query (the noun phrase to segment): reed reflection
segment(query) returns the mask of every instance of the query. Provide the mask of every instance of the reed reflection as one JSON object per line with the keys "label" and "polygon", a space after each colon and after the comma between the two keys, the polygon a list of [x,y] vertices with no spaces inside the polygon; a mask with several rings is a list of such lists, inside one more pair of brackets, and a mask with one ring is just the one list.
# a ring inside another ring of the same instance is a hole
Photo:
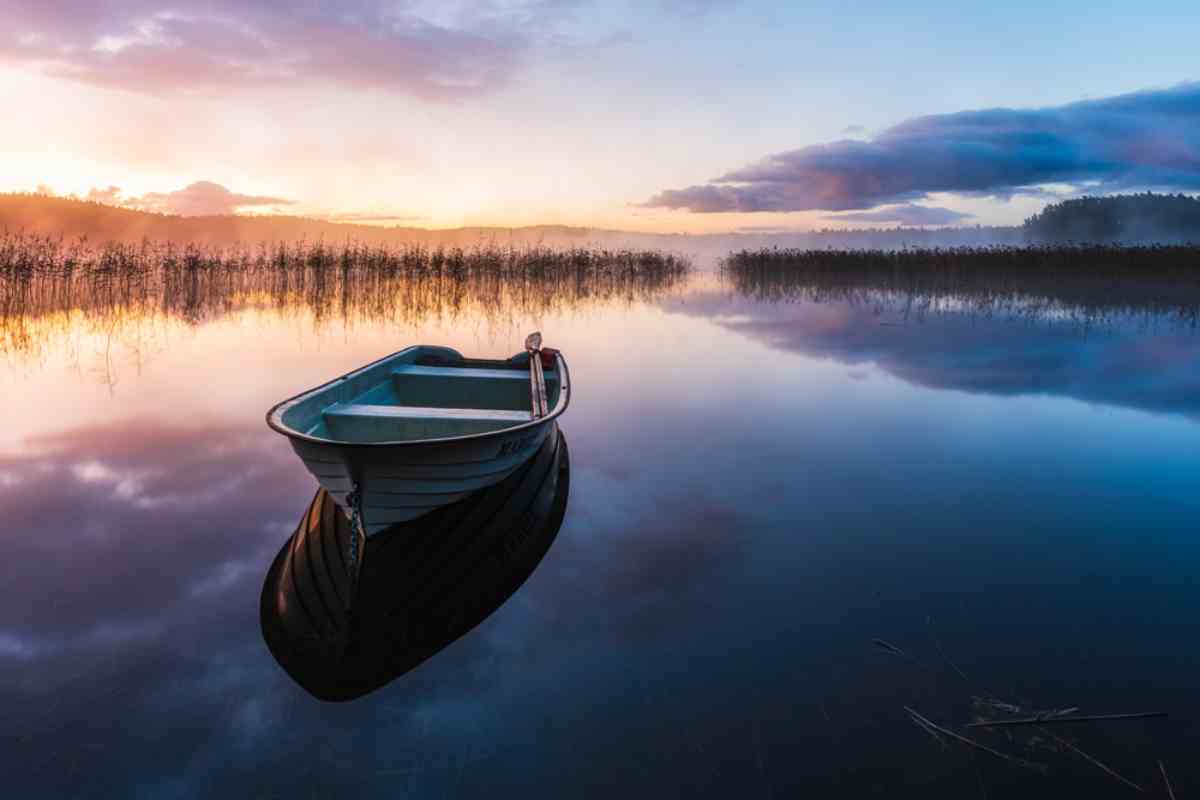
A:
{"label": "reed reflection", "polygon": [[909,316],[945,311],[1038,318],[1063,318],[1092,323],[1118,321],[1131,316],[1151,317],[1193,327],[1200,323],[1200,248],[1189,246],[1157,246],[1123,247],[1066,245],[1022,248],[1014,247],[849,251],[762,250],[734,252],[721,261],[721,276],[741,296],[761,302],[813,301],[818,302],[840,301],[888,310],[901,309]]}
{"label": "reed reflection", "polygon": [[[1125,267],[1101,260],[1094,269],[1037,270],[1006,250],[984,250],[973,260],[970,253],[866,253],[861,255],[775,252],[734,254],[722,264],[722,282],[734,292],[732,299],[691,304],[691,313],[703,307],[722,326],[782,350],[835,360],[855,367],[872,366],[914,385],[997,395],[1053,395],[1126,408],[1200,416],[1200,262],[1186,260],[1189,248],[1128,248],[1132,261]],[[1065,248],[1041,253],[1049,262],[1060,258],[1067,267],[1093,250],[1105,255],[1111,248]],[[1138,252],[1150,260],[1138,266]],[[1007,259],[1014,259],[1012,269],[1003,268]]]}
{"label": "reed reflection", "polygon": [[417,245],[393,248],[347,243],[340,246],[304,242],[232,248],[212,248],[145,242],[139,245],[112,243],[97,248],[84,240],[70,244],[54,238],[0,234],[0,352],[28,354],[77,327],[113,335],[155,320],[172,320],[194,325],[245,309],[270,310],[283,316],[309,314],[319,326],[330,322],[412,324],[431,320],[462,319],[498,324],[524,316],[575,310],[589,305],[628,304],[648,300],[681,285],[692,266],[686,257],[654,251],[532,248],[512,249],[485,244],[473,249],[430,249]]}

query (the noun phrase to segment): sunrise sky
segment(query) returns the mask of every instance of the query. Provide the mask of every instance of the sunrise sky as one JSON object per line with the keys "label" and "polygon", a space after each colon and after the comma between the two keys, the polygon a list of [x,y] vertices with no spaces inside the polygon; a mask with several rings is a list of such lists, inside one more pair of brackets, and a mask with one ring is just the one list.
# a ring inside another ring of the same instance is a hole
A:
{"label": "sunrise sky", "polygon": [[45,189],[174,213],[280,212],[426,227],[555,223],[657,231],[726,231],[854,225],[1015,223],[1057,196],[1088,192],[1200,189],[1200,88],[1196,46],[1200,15],[1194,1],[1098,7],[1094,2],[920,3],[740,3],[727,0],[406,2],[402,0],[0,0],[0,86],[9,122],[0,128],[0,191]]}

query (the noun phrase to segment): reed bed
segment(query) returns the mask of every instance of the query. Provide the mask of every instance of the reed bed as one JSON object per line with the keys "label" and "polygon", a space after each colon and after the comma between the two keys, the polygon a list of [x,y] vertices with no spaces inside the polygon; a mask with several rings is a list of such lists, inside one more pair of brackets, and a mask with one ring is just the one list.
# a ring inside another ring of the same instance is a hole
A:
{"label": "reed bed", "polygon": [[917,309],[932,311],[947,308],[1019,314],[1055,313],[1091,318],[1130,313],[1163,315],[1195,324],[1200,317],[1200,246],[1051,245],[1047,246],[843,251],[783,249],[741,250],[721,260],[721,276],[739,294],[761,301],[848,299],[876,302],[890,295]]}
{"label": "reed bed", "polygon": [[480,247],[472,249],[435,249],[419,246],[392,248],[349,242],[334,247],[322,241],[225,248],[150,242],[93,246],[85,240],[70,243],[53,237],[0,234],[0,351],[34,347],[40,322],[82,318],[98,325],[119,325],[121,320],[167,317],[197,323],[247,308],[273,308],[283,312],[306,311],[318,320],[410,323],[468,313],[489,317],[545,314],[593,303],[632,303],[651,298],[680,284],[692,266],[685,257],[656,251]]}
{"label": "reed bed", "polygon": [[[1111,733],[1115,725],[1160,722],[1169,716],[1166,710],[1089,714],[1074,706],[1052,705],[1040,708],[1028,701],[1002,697],[967,674],[946,654],[929,618],[929,635],[939,659],[924,659],[883,639],[871,640],[877,649],[910,665],[926,679],[939,697],[924,699],[941,707],[950,699],[952,705],[969,708],[969,722],[936,721],[910,705],[900,705],[908,720],[930,737],[948,757],[954,750],[984,754],[994,763],[1005,763],[1015,770],[1047,775],[1075,773],[1081,767],[1136,792],[1162,796],[1160,787],[1173,799],[1173,786],[1162,759],[1156,761],[1157,771],[1150,768],[1150,760],[1140,753],[1132,765],[1123,762],[1116,768],[1106,752],[1104,761],[1083,747],[1085,736],[1102,728]],[[980,764],[968,761],[980,797],[990,796]],[[1159,731],[1163,743],[1170,730]],[[1134,741],[1147,741],[1143,736]]]}

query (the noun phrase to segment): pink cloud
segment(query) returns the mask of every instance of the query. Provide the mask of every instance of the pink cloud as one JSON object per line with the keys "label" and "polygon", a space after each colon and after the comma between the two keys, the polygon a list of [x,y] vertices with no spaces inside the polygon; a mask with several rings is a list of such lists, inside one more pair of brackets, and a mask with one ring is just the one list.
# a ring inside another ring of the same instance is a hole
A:
{"label": "pink cloud", "polygon": [[121,193],[120,187],[113,185],[103,188],[92,188],[84,198],[89,201],[109,205],[118,205],[122,204]]}
{"label": "pink cloud", "polygon": [[293,201],[277,197],[236,193],[219,184],[206,181],[193,183],[182,189],[167,193],[148,193],[138,197],[125,197],[119,187],[94,188],[88,192],[86,199],[96,202],[147,211],[185,216],[229,215],[245,208],[290,205]]}
{"label": "pink cloud", "polygon": [[401,92],[433,99],[452,99],[489,92],[510,81],[529,46],[533,18],[556,5],[534,0],[514,5],[504,14],[484,14],[476,25],[447,25],[426,20],[408,5],[380,0],[348,0],[338,4],[313,2],[287,3],[277,0],[177,0],[171,3],[131,0],[0,0],[0,17],[6,22],[0,34],[0,61],[34,64],[49,74],[99,86],[159,94],[175,91],[221,92],[252,87],[286,87],[319,83]]}

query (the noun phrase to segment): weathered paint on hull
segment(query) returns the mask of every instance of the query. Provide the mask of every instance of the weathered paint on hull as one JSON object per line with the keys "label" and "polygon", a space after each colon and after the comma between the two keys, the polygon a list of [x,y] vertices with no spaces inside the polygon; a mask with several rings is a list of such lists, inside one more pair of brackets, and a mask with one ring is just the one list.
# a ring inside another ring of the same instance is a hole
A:
{"label": "weathered paint on hull", "polygon": [[346,514],[350,514],[347,498],[357,485],[361,498],[361,510],[365,532],[369,537],[397,523],[414,519],[502,481],[533,456],[549,436],[558,435],[555,419],[546,419],[543,424],[481,438],[422,445],[364,448],[290,438],[293,448],[310,472]]}

